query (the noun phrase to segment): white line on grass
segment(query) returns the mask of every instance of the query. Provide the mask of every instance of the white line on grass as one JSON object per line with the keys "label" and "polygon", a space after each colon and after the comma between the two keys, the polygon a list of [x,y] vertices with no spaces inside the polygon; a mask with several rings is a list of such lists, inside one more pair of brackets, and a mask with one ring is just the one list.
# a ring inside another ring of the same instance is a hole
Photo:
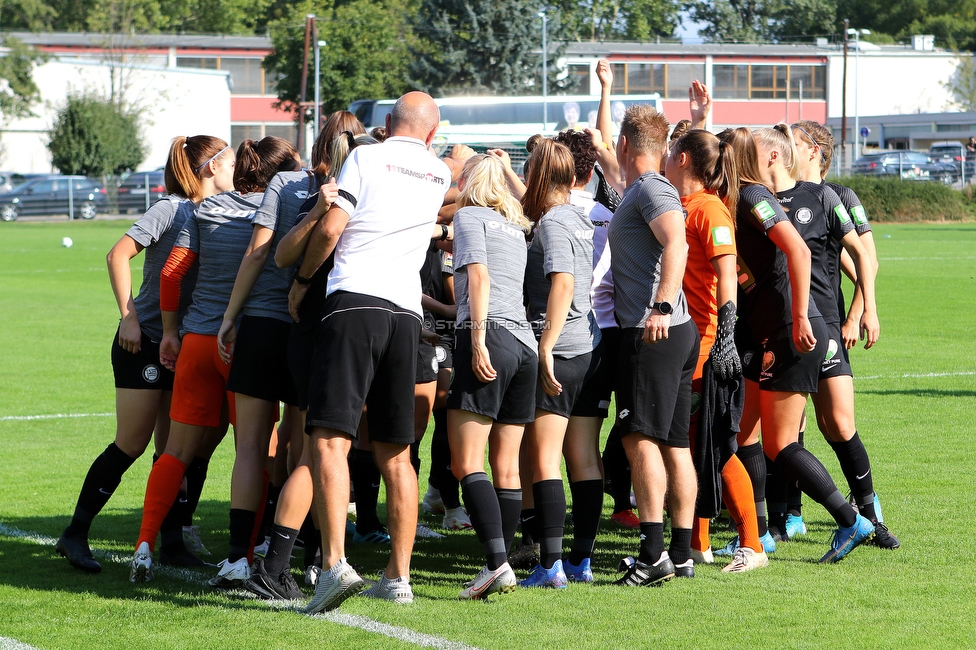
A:
{"label": "white line on grass", "polygon": [[26,421],[69,418],[100,417],[113,417],[116,413],[81,413],[77,414],[47,414],[33,415],[11,416],[4,416],[0,417],[0,421]]}
{"label": "white line on grass", "polygon": [[976,371],[965,371],[961,372],[949,372],[927,373],[907,373],[899,375],[883,375],[855,376],[855,379],[864,380],[891,379],[911,379],[930,378],[945,377],[972,376],[976,375]]}
{"label": "white line on grass", "polygon": [[[478,648],[436,636],[422,633],[406,628],[391,625],[362,616],[333,611],[313,616],[333,623],[377,634],[422,647],[446,650],[478,650]],[[57,539],[34,532],[22,530],[0,522],[0,536],[4,536],[24,540],[35,544],[52,548],[56,545]],[[177,578],[187,582],[202,584],[207,581],[197,573],[184,569],[153,565],[154,574]],[[93,549],[93,555],[120,564],[128,564],[132,556]],[[259,601],[277,609],[291,609],[297,612],[302,612],[303,608],[280,602],[270,601]],[[0,650],[30,650],[30,646],[20,645],[4,646],[5,639],[0,636]],[[241,592],[250,597],[249,593]]]}
{"label": "white line on grass", "polygon": [[7,637],[0,637],[0,650],[38,650],[35,647]]}

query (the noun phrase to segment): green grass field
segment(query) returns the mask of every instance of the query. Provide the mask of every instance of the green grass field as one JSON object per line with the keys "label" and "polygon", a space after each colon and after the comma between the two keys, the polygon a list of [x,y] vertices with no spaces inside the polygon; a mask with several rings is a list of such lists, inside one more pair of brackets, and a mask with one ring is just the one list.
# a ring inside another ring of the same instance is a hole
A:
{"label": "green grass field", "polygon": [[[866,545],[836,566],[816,564],[829,542],[833,523],[822,508],[805,500],[809,535],[779,547],[768,568],[743,575],[721,574],[719,565],[699,567],[694,581],[675,581],[657,589],[628,589],[611,586],[618,558],[636,552],[634,534],[606,524],[598,542],[594,585],[572,585],[563,592],[524,590],[485,603],[456,601],[461,586],[480,566],[481,549],[473,533],[451,533],[446,540],[418,541],[413,563],[414,606],[398,606],[354,597],[329,617],[308,617],[238,595],[215,594],[204,585],[211,571],[159,574],[149,585],[130,585],[126,563],[136,536],[150,460],[147,454],[136,463],[92,528],[92,546],[108,553],[99,576],[80,574],[54,553],[53,543],[67,522],[88,466],[114,436],[114,396],[109,351],[118,318],[103,257],[130,222],[0,224],[0,648],[17,647],[13,640],[40,648],[198,648],[387,647],[409,646],[507,648],[557,647],[598,648],[691,647],[963,648],[976,646],[976,561],[969,547],[976,504],[972,435],[976,428],[976,224],[880,225],[875,230],[881,266],[878,286],[883,338],[873,351],[854,351],[859,430],[872,456],[876,484],[890,528],[901,538],[902,548],[890,553]],[[206,542],[218,560],[225,556],[232,446],[227,439],[216,453],[197,516]],[[385,563],[384,552],[350,545],[348,555],[374,575]],[[811,427],[806,444],[843,483],[834,455]],[[723,546],[733,534],[715,529],[712,546]],[[82,417],[14,418],[57,414],[86,415]],[[66,234],[75,240],[72,249],[59,244]]]}

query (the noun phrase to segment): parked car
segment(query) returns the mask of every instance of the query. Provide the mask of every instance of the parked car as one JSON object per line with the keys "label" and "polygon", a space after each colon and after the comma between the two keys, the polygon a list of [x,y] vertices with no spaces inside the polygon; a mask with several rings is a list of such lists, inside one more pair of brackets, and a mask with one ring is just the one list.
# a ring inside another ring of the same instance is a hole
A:
{"label": "parked car", "polygon": [[[4,221],[14,221],[21,215],[44,215],[67,214],[72,218],[93,219],[106,202],[105,188],[93,180],[80,176],[47,175],[28,180],[8,192],[0,193],[0,218]],[[74,212],[69,214],[69,188]]]}
{"label": "parked car", "polygon": [[4,172],[0,171],[0,193],[8,192],[30,179],[46,175],[44,174],[25,174],[14,172]]}
{"label": "parked car", "polygon": [[892,176],[899,177],[905,180],[938,181],[946,184],[952,184],[957,179],[957,173],[953,165],[946,163],[930,161],[927,154],[913,151],[889,151],[866,155],[856,160],[852,167],[852,173],[877,176]]}
{"label": "parked car", "polygon": [[129,175],[120,185],[118,189],[118,208],[120,212],[127,212],[132,211],[143,212],[151,205],[161,198],[166,195],[163,170],[135,172]]}
{"label": "parked car", "polygon": [[966,179],[971,179],[976,172],[976,156],[971,155],[967,156],[965,146],[963,143],[955,141],[933,142],[928,152],[930,159],[936,162],[944,163],[953,165],[957,177],[962,174],[963,164],[965,164],[965,175]]}

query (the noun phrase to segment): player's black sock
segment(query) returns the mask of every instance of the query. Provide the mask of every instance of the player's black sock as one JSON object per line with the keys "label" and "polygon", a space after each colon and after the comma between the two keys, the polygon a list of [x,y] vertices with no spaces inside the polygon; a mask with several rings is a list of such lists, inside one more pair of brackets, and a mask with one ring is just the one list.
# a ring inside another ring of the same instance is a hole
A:
{"label": "player's black sock", "polygon": [[677,528],[672,526],[671,533],[671,540],[668,550],[670,558],[675,565],[684,564],[691,556],[692,528]]}
{"label": "player's black sock", "polygon": [[562,542],[566,513],[566,502],[562,479],[549,479],[533,483],[533,494],[538,522],[541,566],[546,569],[550,569],[557,560],[561,559],[562,553]]}
{"label": "player's black sock", "polygon": [[610,494],[614,502],[613,511],[615,513],[631,509],[630,495],[631,485],[630,466],[621,440],[622,428],[618,426],[614,426],[609,433],[602,457],[606,479],[610,486]]}
{"label": "player's black sock", "polygon": [[278,499],[282,488],[269,483],[268,486],[267,498],[262,516],[262,520],[261,527],[258,534],[257,543],[261,544],[266,537],[270,536],[274,521]]}
{"label": "player's black sock", "polygon": [[315,561],[315,557],[321,545],[321,532],[315,526],[311,514],[306,516],[299,533],[299,538],[302,541],[304,554],[303,563],[305,567],[311,566]]}
{"label": "player's black sock", "polygon": [[579,566],[583,559],[591,557],[602,513],[603,501],[603,481],[599,479],[573,482],[570,487],[573,504],[573,540],[568,559],[573,566]]}
{"label": "player's black sock", "polygon": [[768,528],[774,530],[781,535],[785,533],[785,525],[787,512],[788,480],[784,472],[775,462],[764,456],[766,463],[767,471],[765,491],[766,496]]}
{"label": "player's black sock", "polygon": [[228,554],[228,561],[233,563],[247,556],[256,517],[256,512],[243,509],[233,508],[230,511],[230,522],[229,526],[230,538],[230,546]]}
{"label": "player's black sock", "polygon": [[375,463],[373,453],[367,450],[353,449],[351,454],[350,467],[352,484],[356,495],[356,530],[362,535],[379,529],[381,525],[377,515],[377,504],[381,478],[380,473]]}
{"label": "player's black sock", "polygon": [[269,575],[276,577],[290,567],[291,554],[300,531],[272,523],[269,547],[264,562],[265,569]]}
{"label": "player's black sock", "polygon": [[410,446],[410,455],[411,463],[419,479],[421,467],[421,459],[419,454],[420,446],[420,441],[415,441]]}
{"label": "player's black sock", "polygon": [[766,462],[761,443],[756,443],[750,445],[740,446],[736,454],[745,467],[752,482],[756,507],[759,537],[763,537],[768,532],[767,525],[765,497],[766,469]]}
{"label": "player's black sock", "polygon": [[73,517],[65,532],[66,536],[87,538],[92,520],[106,504],[120,483],[123,475],[136,460],[123,452],[113,442],[94,460],[87,474],[80,492]]}
{"label": "player's black sock", "polygon": [[498,502],[501,515],[501,522],[506,553],[506,560],[508,551],[511,549],[520,517],[522,498],[522,493],[521,489],[516,489],[496,488],[495,491]]}
{"label": "player's black sock", "polygon": [[465,476],[460,482],[464,502],[478,538],[484,547],[487,567],[493,571],[507,561],[507,549],[505,545],[501,513],[497,496],[489,478],[485,472],[477,472]]}
{"label": "player's black sock", "polygon": [[[787,508],[788,514],[798,517],[802,517],[802,493],[796,481],[792,480],[787,480]],[[804,445],[804,430],[798,432],[798,443],[802,448]]]}
{"label": "player's black sock", "polygon": [[852,494],[860,512],[866,518],[874,520],[876,516],[874,505],[874,493],[870,462],[868,454],[857,432],[850,440],[838,442],[828,441],[835,452]]}
{"label": "player's black sock", "polygon": [[535,507],[530,508],[523,508],[520,513],[519,522],[521,527],[522,537],[522,544],[527,545],[531,545],[535,543],[539,540],[538,522]]}
{"label": "player's black sock", "polygon": [[449,441],[447,425],[447,408],[440,408],[433,411],[434,426],[431,445],[431,466],[429,483],[439,490],[445,508],[458,508],[461,504],[459,493],[459,483],[451,469],[451,451]]}
{"label": "player's black sock", "polygon": [[640,547],[638,560],[646,564],[652,564],[658,560],[665,549],[664,538],[664,526],[663,522],[640,522]]}
{"label": "player's black sock", "polygon": [[846,501],[834,483],[826,469],[814,455],[794,442],[781,451],[777,458],[776,462],[781,465],[788,476],[797,480],[800,489],[828,510],[840,527],[848,527],[854,524],[856,517],[854,510]]}
{"label": "player's black sock", "polygon": [[192,519],[193,515],[196,511],[207,476],[210,459],[198,456],[193,459],[187,468],[186,472],[187,492],[186,494],[187,506],[184,510],[183,526],[188,526],[192,525]]}

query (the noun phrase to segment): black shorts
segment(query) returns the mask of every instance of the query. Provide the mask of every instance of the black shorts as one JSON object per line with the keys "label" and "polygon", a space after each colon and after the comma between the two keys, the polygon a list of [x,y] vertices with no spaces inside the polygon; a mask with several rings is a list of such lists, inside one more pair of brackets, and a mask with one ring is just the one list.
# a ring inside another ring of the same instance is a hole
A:
{"label": "black shorts", "polygon": [[337,291],[327,297],[315,349],[309,392],[309,405],[306,421],[306,433],[317,427],[340,431],[355,440],[364,405],[368,407],[371,441],[406,445],[414,442],[414,413],[417,348],[421,329],[420,316],[384,299],[357,293]]}
{"label": "black shorts", "polygon": [[755,339],[745,317],[739,317],[736,322],[734,340],[738,354],[740,355],[744,378],[751,381],[758,383],[760,379],[762,360],[762,346]]}
{"label": "black shorts", "polygon": [[415,384],[427,383],[436,381],[439,369],[435,346],[422,341],[418,343],[417,354],[415,380]]}
{"label": "black shorts", "polygon": [[554,357],[554,372],[556,379],[562,386],[562,390],[559,395],[550,396],[544,390],[540,379],[536,391],[536,410],[541,410],[568,418],[573,414],[579,397],[585,385],[596,373],[599,366],[600,356],[592,351],[572,358]]}
{"label": "black shorts", "polygon": [[820,369],[819,380],[840,376],[852,376],[852,369],[849,359],[849,352],[844,344],[842,336],[840,323],[828,323],[826,327],[829,339],[823,362]]}
{"label": "black shorts", "polygon": [[111,356],[116,388],[171,391],[173,387],[174,373],[160,364],[159,351],[159,343],[153,341],[144,331],[142,335],[140,351],[134,354],[130,353],[123,349],[119,343],[119,334],[117,330],[112,346]]}
{"label": "black shorts", "polygon": [[608,418],[614,379],[617,374],[617,361],[620,345],[620,328],[611,327],[602,330],[602,340],[593,353],[598,362],[596,370],[590,378],[585,383],[572,412],[572,416]]}
{"label": "black shorts", "polygon": [[288,344],[288,366],[296,392],[297,406],[300,410],[304,411],[308,410],[309,386],[311,376],[318,329],[318,324],[310,326],[304,322],[300,324],[296,323],[291,325]]}
{"label": "black shorts", "polygon": [[497,422],[509,424],[525,424],[534,420],[536,405],[536,389],[538,377],[538,357],[535,351],[521,342],[507,329],[501,327],[486,329],[486,341],[491,363],[497,375],[493,381],[484,383],[476,378],[471,365],[471,330],[465,327],[456,332],[454,374],[446,405],[448,409],[458,409],[485,416]]}
{"label": "black shorts", "polygon": [[685,323],[669,327],[669,337],[654,344],[645,344],[642,340],[644,328],[627,328],[622,330],[618,361],[618,381],[615,387],[617,399],[617,419],[627,433],[639,432],[669,447],[687,448],[691,445],[689,435],[692,395],[691,385],[699,354],[700,339],[697,326],[690,320]]}
{"label": "black shorts", "polygon": [[239,325],[233,360],[227,382],[227,390],[270,402],[280,401],[290,405],[298,405],[296,389],[288,365],[288,346],[291,323],[269,317],[243,316]]}
{"label": "black shorts", "polygon": [[814,335],[817,341],[816,348],[808,354],[800,354],[794,346],[791,333],[792,325],[778,329],[763,343],[762,358],[762,365],[759,384],[761,390],[800,393],[817,393],[821,365],[825,357],[828,346],[828,333],[822,317],[817,316],[810,320]]}

